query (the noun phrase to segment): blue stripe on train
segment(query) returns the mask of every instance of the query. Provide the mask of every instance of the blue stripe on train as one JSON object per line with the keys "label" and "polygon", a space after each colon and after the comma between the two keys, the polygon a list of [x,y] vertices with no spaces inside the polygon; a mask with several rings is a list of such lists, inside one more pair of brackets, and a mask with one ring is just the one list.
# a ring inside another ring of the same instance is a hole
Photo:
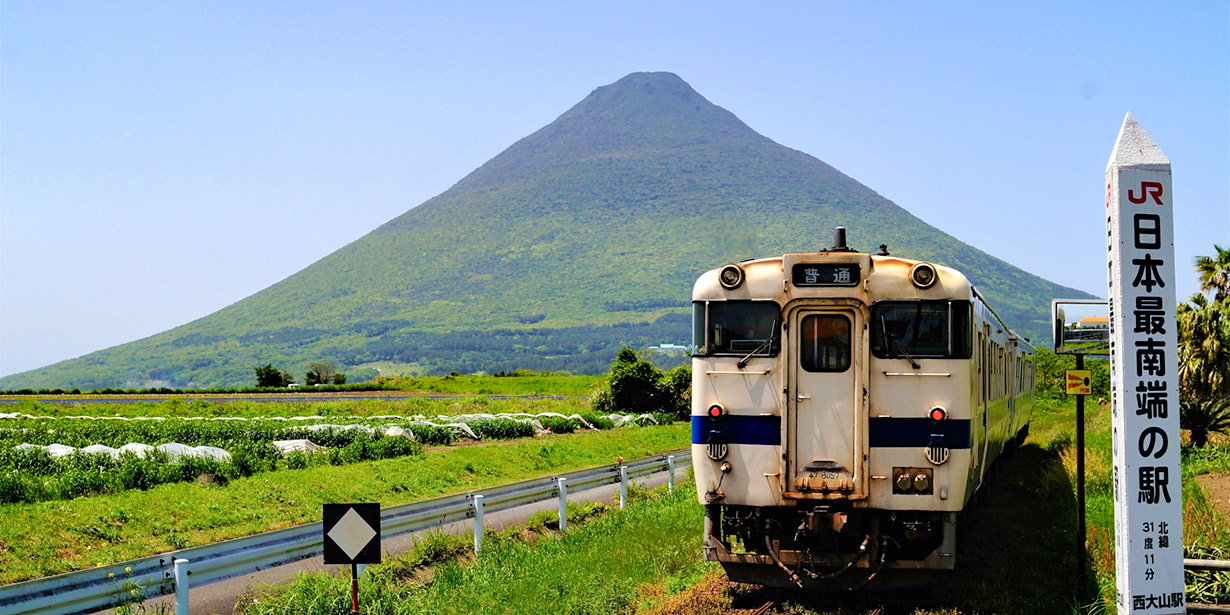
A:
{"label": "blue stripe on train", "polygon": [[781,419],[777,416],[746,416],[726,415],[716,418],[703,415],[699,416],[693,415],[692,420],[692,444],[709,444],[711,432],[715,443],[762,445],[781,445]]}
{"label": "blue stripe on train", "polygon": [[[939,423],[934,423],[928,418],[870,418],[869,423],[869,446],[874,447],[924,447],[930,444],[933,436],[940,436],[944,445],[951,449],[969,449],[971,440],[970,423],[968,419],[947,419]],[[706,416],[692,416],[692,444],[709,444],[711,434],[714,441],[730,444],[781,445],[781,418],[776,416],[738,416],[727,415],[717,418]]]}
{"label": "blue stripe on train", "polygon": [[936,423],[927,418],[869,418],[869,446],[874,447],[924,447],[930,444],[933,436],[941,436],[943,444],[951,449],[968,449],[971,445],[970,419],[948,419]]}

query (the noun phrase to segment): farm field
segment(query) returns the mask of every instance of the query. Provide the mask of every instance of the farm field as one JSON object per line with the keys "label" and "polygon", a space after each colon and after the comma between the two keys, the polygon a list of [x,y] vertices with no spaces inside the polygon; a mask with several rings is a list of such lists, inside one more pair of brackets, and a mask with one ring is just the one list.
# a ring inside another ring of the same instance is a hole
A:
{"label": "farm field", "polygon": [[159,398],[176,397],[187,400],[198,399],[224,399],[236,397],[294,397],[309,400],[315,397],[329,396],[380,397],[403,397],[417,395],[543,395],[571,397],[586,397],[604,380],[602,376],[530,371],[519,370],[511,374],[500,376],[482,375],[410,376],[383,377],[369,382],[340,385],[324,385],[291,389],[246,387],[226,389],[99,389],[86,391],[54,389],[0,391],[0,401],[21,401],[32,397],[58,401],[98,401],[116,397],[150,396]]}
{"label": "farm field", "polygon": [[[1109,412],[1091,403],[1087,418],[1088,554],[1082,582],[1077,574],[1074,429],[1072,404],[1040,404],[1027,444],[999,467],[997,477],[964,514],[958,536],[959,568],[913,590],[875,590],[838,594],[806,593],[729,584],[719,568],[700,560],[700,507],[690,484],[668,497],[658,492],[633,499],[627,511],[611,510],[561,537],[556,533],[510,532],[484,543],[484,553],[476,559],[461,548],[447,553],[442,562],[424,572],[419,560],[398,559],[374,569],[364,597],[365,613],[569,612],[680,615],[729,613],[814,615],[904,613],[947,615],[958,613],[1113,613],[1113,514],[1111,510]],[[1199,486],[1211,476],[1230,476],[1230,441],[1220,440],[1200,451],[1188,450],[1184,456],[1185,540],[1189,555],[1225,558],[1230,551],[1230,517]],[[244,606],[245,614],[341,612],[349,587],[345,576],[307,575]],[[1188,576],[1189,601],[1210,603],[1230,601],[1230,585],[1226,577]]]}
{"label": "farm field", "polygon": [[652,424],[657,420],[647,416],[599,416],[589,413],[580,400],[520,399],[493,400],[477,397],[440,400],[417,399],[396,403],[367,400],[297,403],[182,401],[130,404],[57,405],[22,402],[16,412],[0,414],[0,504],[62,499],[147,488],[164,483],[190,481],[205,473],[231,480],[281,468],[298,469],[321,464],[337,465],[416,454],[426,445],[449,445],[461,439],[495,440],[608,428],[629,423]]}
{"label": "farm field", "polygon": [[0,414],[15,413],[54,417],[77,416],[170,417],[186,418],[191,417],[217,418],[222,417],[241,417],[245,418],[310,416],[339,417],[365,417],[387,415],[424,415],[428,416],[476,413],[558,412],[568,414],[588,412],[589,404],[584,398],[494,398],[477,395],[458,395],[450,398],[431,398],[418,396],[375,399],[340,399],[318,400],[308,397],[291,401],[262,401],[251,399],[171,399],[155,401],[127,401],[120,403],[78,403],[74,400],[62,401],[34,401],[26,400],[0,406]]}
{"label": "farm field", "polygon": [[[517,431],[514,439],[443,448],[414,444],[413,449],[386,459],[366,460],[362,456],[331,462],[328,456],[306,455],[301,466],[289,465],[290,456],[248,476],[235,476],[224,485],[181,482],[81,497],[0,505],[0,584],[59,573],[317,520],[322,502],[377,501],[390,505],[572,469],[612,462],[618,456],[635,457],[687,446],[687,424],[598,430],[585,429],[530,439],[535,430],[520,422],[491,423]],[[232,432],[235,438],[251,437],[251,429],[300,429],[314,421],[189,421],[178,419],[131,421],[64,418],[71,416],[126,414],[149,417],[245,416],[327,416],[330,423],[382,425],[390,420],[376,415],[429,416],[510,412],[574,414],[585,407],[583,399],[566,406],[556,400],[475,400],[408,400],[404,403],[357,401],[276,404],[256,402],[167,402],[121,406],[113,404],[57,406],[24,402],[19,410],[31,415],[63,417],[58,419],[11,419],[0,422],[7,439],[0,448],[8,450],[16,437],[11,431],[22,421],[35,422],[44,435],[71,446],[81,444],[91,434],[110,434],[107,444],[116,444],[137,432],[176,428],[180,439],[189,441],[194,432],[202,442],[210,443],[209,435]],[[404,438],[372,438],[372,449],[384,440],[411,442]],[[591,416],[591,421],[609,429],[613,424]],[[436,444],[448,444],[457,438],[450,436]],[[339,446],[342,456],[353,444]]]}

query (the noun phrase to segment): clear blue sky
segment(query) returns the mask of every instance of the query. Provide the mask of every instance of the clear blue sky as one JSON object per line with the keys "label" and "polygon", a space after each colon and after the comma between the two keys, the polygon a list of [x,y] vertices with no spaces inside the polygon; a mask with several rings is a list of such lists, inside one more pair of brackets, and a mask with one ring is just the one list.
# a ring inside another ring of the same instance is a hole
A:
{"label": "clear blue sky", "polygon": [[20,371],[143,337],[206,315],[280,280],[448,187],[520,138],[548,123],[594,89],[635,71],[672,71],[763,135],[824,160],[941,229],[981,249],[1056,282],[1105,295],[1102,175],[1122,119],[1129,109],[1173,161],[1180,299],[1195,291],[1192,259],[1230,241],[1230,18],[1226,2],[1156,3],[968,3],[709,3],[675,8],[654,3],[276,3],[24,2],[0,1],[0,375]]}

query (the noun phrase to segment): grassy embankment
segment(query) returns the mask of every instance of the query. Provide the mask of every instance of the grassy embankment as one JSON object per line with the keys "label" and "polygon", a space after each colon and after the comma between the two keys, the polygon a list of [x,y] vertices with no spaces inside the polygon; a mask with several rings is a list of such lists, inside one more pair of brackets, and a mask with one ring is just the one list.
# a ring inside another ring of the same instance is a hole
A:
{"label": "grassy embankment", "polygon": [[[1087,417],[1087,488],[1090,555],[1082,574],[1077,574],[1074,426],[1072,403],[1039,404],[1028,443],[997,468],[996,476],[962,516],[958,539],[959,568],[917,589],[899,591],[869,590],[835,595],[730,585],[717,569],[700,562],[699,530],[700,508],[687,487],[673,498],[635,503],[628,511],[617,511],[560,539],[551,535],[530,545],[514,539],[500,540],[475,560],[465,557],[439,565],[431,583],[421,583],[426,574],[407,575],[405,560],[396,560],[374,575],[365,598],[371,613],[536,612],[637,612],[661,614],[687,614],[740,612],[810,614],[908,612],[923,615],[966,613],[1100,613],[1113,611],[1113,502],[1110,487],[1109,410],[1092,405]],[[1230,473],[1230,443],[1224,442],[1184,456],[1185,545],[1193,552],[1230,548],[1230,522],[1203,495],[1194,477],[1206,473]],[[311,574],[249,606],[248,613],[292,612],[321,613],[337,611],[348,587],[342,578]],[[1220,596],[1196,590],[1189,578],[1189,599],[1202,602],[1225,601],[1225,582]],[[643,569],[657,571],[646,580]]]}
{"label": "grassy embankment", "polygon": [[0,584],[99,565],[318,520],[322,503],[345,501],[376,501],[387,506],[574,469],[613,462],[617,456],[631,458],[684,447],[688,442],[689,425],[682,423],[664,426],[556,435],[546,439],[525,439],[482,445],[429,450],[420,455],[340,466],[315,466],[299,470],[279,470],[232,481],[224,487],[194,483],[162,485],[149,490],[80,498],[74,500],[0,506]]}
{"label": "grassy embankment", "polygon": [[[1088,550],[1102,601],[1112,611],[1115,589],[1114,552],[1114,506],[1112,474],[1111,408],[1088,402],[1086,409],[1086,503],[1088,531]],[[1230,517],[1225,512],[1225,502],[1220,512],[1201,487],[1197,477],[1207,474],[1230,475],[1230,438],[1220,437],[1201,449],[1185,447],[1181,463],[1184,518],[1183,541],[1186,556],[1224,559],[1230,555]],[[1076,467],[1074,401],[1038,412],[1035,416],[1032,441],[1038,442],[1049,450],[1058,452],[1069,478],[1075,485]],[[1230,575],[1222,575],[1214,588],[1210,587],[1211,573],[1196,575],[1188,573],[1188,599],[1197,602],[1230,601]]]}
{"label": "grassy embankment", "polygon": [[[690,586],[713,566],[700,561],[700,518],[693,483],[683,481],[672,496],[662,488],[645,492],[633,489],[628,509],[611,510],[585,523],[571,524],[566,534],[548,530],[538,533],[515,531],[488,534],[481,556],[474,558],[463,549],[439,549],[438,545],[451,542],[437,538],[424,541],[428,549],[417,549],[409,555],[369,569],[368,577],[360,584],[361,612],[384,615],[466,613],[507,613],[532,614],[579,613],[603,614],[627,612],[656,603],[664,594]],[[349,608],[349,577],[306,573],[270,595],[247,601],[240,611],[246,615],[342,613]],[[444,561],[427,575],[416,569],[431,546],[442,553]]]}

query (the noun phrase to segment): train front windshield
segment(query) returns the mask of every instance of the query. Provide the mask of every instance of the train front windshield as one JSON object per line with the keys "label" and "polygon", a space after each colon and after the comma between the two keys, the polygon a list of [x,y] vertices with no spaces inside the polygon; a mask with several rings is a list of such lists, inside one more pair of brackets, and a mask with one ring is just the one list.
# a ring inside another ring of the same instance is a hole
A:
{"label": "train front windshield", "polygon": [[971,323],[971,303],[967,301],[881,301],[872,306],[872,353],[879,358],[900,358],[907,355],[912,358],[939,358],[966,359],[970,357],[972,345]]}
{"label": "train front windshield", "polygon": [[693,328],[695,356],[731,354],[761,356],[775,356],[780,350],[780,339],[781,311],[777,303],[770,301],[715,301],[711,302],[694,302]]}

